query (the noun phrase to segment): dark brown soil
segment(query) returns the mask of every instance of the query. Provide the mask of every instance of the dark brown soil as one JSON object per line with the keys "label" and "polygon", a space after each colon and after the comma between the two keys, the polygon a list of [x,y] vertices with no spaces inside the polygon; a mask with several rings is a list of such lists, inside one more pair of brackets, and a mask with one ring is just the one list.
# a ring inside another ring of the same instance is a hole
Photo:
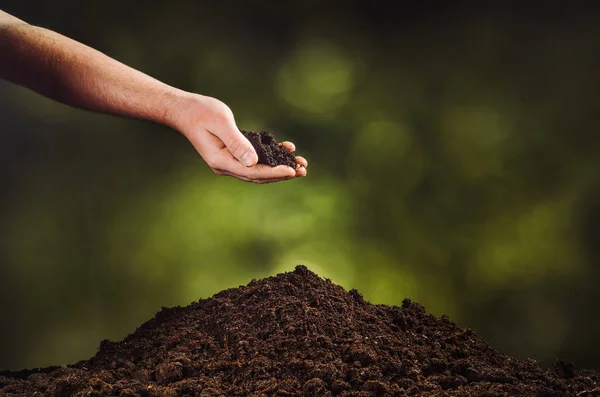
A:
{"label": "dark brown soil", "polygon": [[295,169],[298,168],[294,154],[277,142],[272,134],[267,131],[256,132],[241,130],[242,134],[249,140],[257,152],[258,158],[258,163],[268,165],[273,167],[279,165],[287,165]]}
{"label": "dark brown soil", "polygon": [[303,266],[298,266],[295,271],[251,283],[246,286],[221,292],[209,299],[203,299],[188,306],[164,309],[121,342],[103,341],[95,357],[66,368],[52,368],[36,372],[5,373],[0,378],[0,395],[7,396],[340,396],[348,397],[375,396],[600,396],[600,377],[598,373],[576,369],[573,365],[558,360],[550,370],[543,369],[533,360],[520,361],[499,353],[467,329],[459,328],[447,317],[437,318],[427,313],[421,305],[406,299],[400,307],[369,304],[355,289],[349,292],[327,280],[323,280]]}

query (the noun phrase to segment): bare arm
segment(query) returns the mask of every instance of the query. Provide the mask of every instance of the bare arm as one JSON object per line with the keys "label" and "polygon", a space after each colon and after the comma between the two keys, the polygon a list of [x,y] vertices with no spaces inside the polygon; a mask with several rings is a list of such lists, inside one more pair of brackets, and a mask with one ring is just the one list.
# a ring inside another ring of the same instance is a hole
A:
{"label": "bare arm", "polygon": [[43,28],[32,26],[0,10],[0,52],[2,61],[0,65],[0,77],[26,87],[46,96],[72,106],[129,117],[149,120],[177,128],[178,122],[176,115],[168,110],[184,105],[189,95],[129,67],[89,47],[56,33]]}
{"label": "bare arm", "polygon": [[[305,170],[294,170],[283,166],[272,168],[256,164],[257,156],[252,146],[237,128],[231,110],[223,103],[213,98],[191,93],[172,87],[115,60],[94,49],[47,29],[30,25],[0,10],[0,78],[19,84],[48,97],[74,107],[159,123],[179,131],[186,136],[209,165],[216,173],[235,176],[240,179],[258,182],[270,182],[305,175]],[[298,158],[299,164],[306,166],[304,159]],[[288,148],[293,149],[293,144],[287,143]]]}

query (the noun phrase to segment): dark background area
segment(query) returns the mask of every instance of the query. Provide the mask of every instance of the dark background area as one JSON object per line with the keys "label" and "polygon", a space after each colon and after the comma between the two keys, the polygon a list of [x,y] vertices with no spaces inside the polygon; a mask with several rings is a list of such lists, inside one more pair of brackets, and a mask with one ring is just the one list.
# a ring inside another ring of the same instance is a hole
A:
{"label": "dark background area", "polygon": [[121,339],[163,306],[184,305],[219,291],[304,264],[345,287],[359,289],[371,302],[398,305],[407,296],[475,331],[502,352],[522,358],[532,357],[546,364],[559,357],[584,367],[600,369],[599,265],[600,153],[600,14],[593,2],[547,2],[542,5],[492,2],[417,2],[399,6],[397,2],[243,1],[163,2],[79,1],[0,1],[0,8],[28,22],[56,30],[174,86],[218,98],[232,107],[240,129],[272,129],[278,138],[292,140],[309,162],[309,178],[261,187],[214,175],[182,136],[161,126],[72,109],[7,83],[0,83],[0,370],[66,364],[93,355],[101,339]]}

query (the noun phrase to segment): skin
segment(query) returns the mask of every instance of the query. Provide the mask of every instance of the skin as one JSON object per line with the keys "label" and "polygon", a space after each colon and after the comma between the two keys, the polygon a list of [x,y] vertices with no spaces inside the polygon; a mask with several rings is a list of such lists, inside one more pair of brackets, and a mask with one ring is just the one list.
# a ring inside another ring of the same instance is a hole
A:
{"label": "skin", "polygon": [[[92,48],[47,29],[31,25],[0,10],[0,78],[28,88],[42,95],[76,108],[154,122],[172,128],[184,135],[216,174],[230,176],[249,182],[266,183],[286,180],[306,175],[307,160],[302,157],[295,157],[298,165],[295,170],[287,166],[271,167],[257,163],[258,157],[252,145],[241,133],[237,126],[231,109],[222,102],[214,98],[177,89],[119,62]],[[296,149],[292,142],[282,142],[292,152]]]}

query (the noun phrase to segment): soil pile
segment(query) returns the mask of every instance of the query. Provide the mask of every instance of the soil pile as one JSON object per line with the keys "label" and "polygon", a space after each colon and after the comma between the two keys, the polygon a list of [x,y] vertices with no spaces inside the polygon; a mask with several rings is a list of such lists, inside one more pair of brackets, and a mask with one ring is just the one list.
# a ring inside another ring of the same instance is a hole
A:
{"label": "soil pile", "polygon": [[256,132],[241,130],[242,134],[249,140],[257,152],[258,158],[258,163],[268,165],[273,167],[279,165],[287,165],[295,169],[298,168],[294,154],[277,142],[272,134],[267,131]]}
{"label": "soil pile", "polygon": [[95,357],[68,367],[0,375],[0,395],[31,396],[339,396],[347,397],[376,396],[600,396],[600,377],[598,373],[578,370],[570,364],[558,360],[552,369],[545,370],[532,360],[520,361],[497,352],[468,329],[461,329],[446,317],[437,318],[427,313],[421,305],[406,299],[401,307],[369,304],[355,289],[349,292],[327,280],[323,280],[303,266],[298,266],[294,271],[251,283],[243,287],[226,290],[185,307],[164,309],[121,342],[103,341]]}

